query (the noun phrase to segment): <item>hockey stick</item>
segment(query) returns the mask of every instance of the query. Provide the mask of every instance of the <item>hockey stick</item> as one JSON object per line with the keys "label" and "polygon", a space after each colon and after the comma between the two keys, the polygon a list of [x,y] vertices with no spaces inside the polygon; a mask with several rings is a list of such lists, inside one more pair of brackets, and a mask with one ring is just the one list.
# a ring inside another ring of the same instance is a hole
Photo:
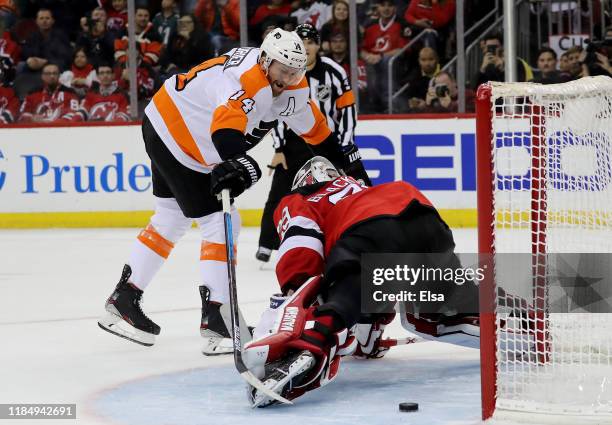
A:
{"label": "hockey stick", "polygon": [[235,265],[234,246],[231,212],[230,193],[229,189],[222,189],[221,196],[223,211],[225,235],[227,262],[230,300],[231,322],[231,331],[235,366],[242,378],[246,380],[250,385],[256,388],[264,394],[269,397],[283,403],[292,404],[292,402],[267,388],[253,373],[248,370],[242,358],[242,350],[240,318],[238,305],[236,279]]}
{"label": "hockey stick", "polygon": [[423,342],[427,341],[418,337],[405,337],[403,338],[385,338],[380,341],[379,346],[384,347],[388,347],[388,348],[396,346],[413,344]]}

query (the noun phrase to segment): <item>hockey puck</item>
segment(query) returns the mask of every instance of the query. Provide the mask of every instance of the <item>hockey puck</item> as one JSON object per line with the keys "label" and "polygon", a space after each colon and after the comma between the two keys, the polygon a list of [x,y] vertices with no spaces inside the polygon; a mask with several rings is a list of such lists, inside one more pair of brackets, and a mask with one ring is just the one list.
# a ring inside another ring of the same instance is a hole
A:
{"label": "hockey puck", "polygon": [[418,411],[418,403],[406,402],[401,402],[403,403],[399,403],[399,410],[402,412],[411,412]]}

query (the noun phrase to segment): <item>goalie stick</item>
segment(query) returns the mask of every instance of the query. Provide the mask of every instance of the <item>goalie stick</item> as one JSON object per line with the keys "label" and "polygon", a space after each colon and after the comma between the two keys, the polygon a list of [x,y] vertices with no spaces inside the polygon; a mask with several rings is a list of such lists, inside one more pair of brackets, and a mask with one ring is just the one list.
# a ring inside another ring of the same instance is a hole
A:
{"label": "goalie stick", "polygon": [[283,403],[291,404],[293,403],[268,388],[251,372],[247,368],[242,358],[241,323],[238,305],[235,266],[234,246],[231,214],[230,193],[229,189],[223,189],[221,193],[221,197],[223,209],[226,249],[229,286],[231,321],[231,333],[234,351],[234,360],[235,366],[241,377],[245,380],[252,386],[271,398]]}

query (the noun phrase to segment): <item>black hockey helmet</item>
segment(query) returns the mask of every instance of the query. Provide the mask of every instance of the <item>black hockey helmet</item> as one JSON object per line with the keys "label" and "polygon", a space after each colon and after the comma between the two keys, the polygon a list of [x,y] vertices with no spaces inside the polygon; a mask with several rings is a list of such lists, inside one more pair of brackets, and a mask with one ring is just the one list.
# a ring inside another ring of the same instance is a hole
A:
{"label": "black hockey helmet", "polygon": [[317,44],[320,44],[320,35],[317,29],[313,25],[306,23],[297,26],[295,31],[302,40],[309,39],[313,41]]}

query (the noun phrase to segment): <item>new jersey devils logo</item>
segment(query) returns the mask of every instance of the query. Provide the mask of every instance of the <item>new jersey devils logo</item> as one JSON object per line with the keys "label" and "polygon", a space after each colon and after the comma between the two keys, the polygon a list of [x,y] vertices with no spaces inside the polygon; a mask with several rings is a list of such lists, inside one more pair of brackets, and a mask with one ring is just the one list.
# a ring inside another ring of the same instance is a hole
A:
{"label": "new jersey devils logo", "polygon": [[101,102],[97,103],[91,108],[90,113],[90,120],[105,121],[112,121],[118,108],[117,102],[106,101],[108,102]]}
{"label": "new jersey devils logo", "polygon": [[378,52],[384,52],[388,50],[389,50],[390,44],[390,38],[387,34],[377,38],[376,41],[375,45],[374,50]]}

